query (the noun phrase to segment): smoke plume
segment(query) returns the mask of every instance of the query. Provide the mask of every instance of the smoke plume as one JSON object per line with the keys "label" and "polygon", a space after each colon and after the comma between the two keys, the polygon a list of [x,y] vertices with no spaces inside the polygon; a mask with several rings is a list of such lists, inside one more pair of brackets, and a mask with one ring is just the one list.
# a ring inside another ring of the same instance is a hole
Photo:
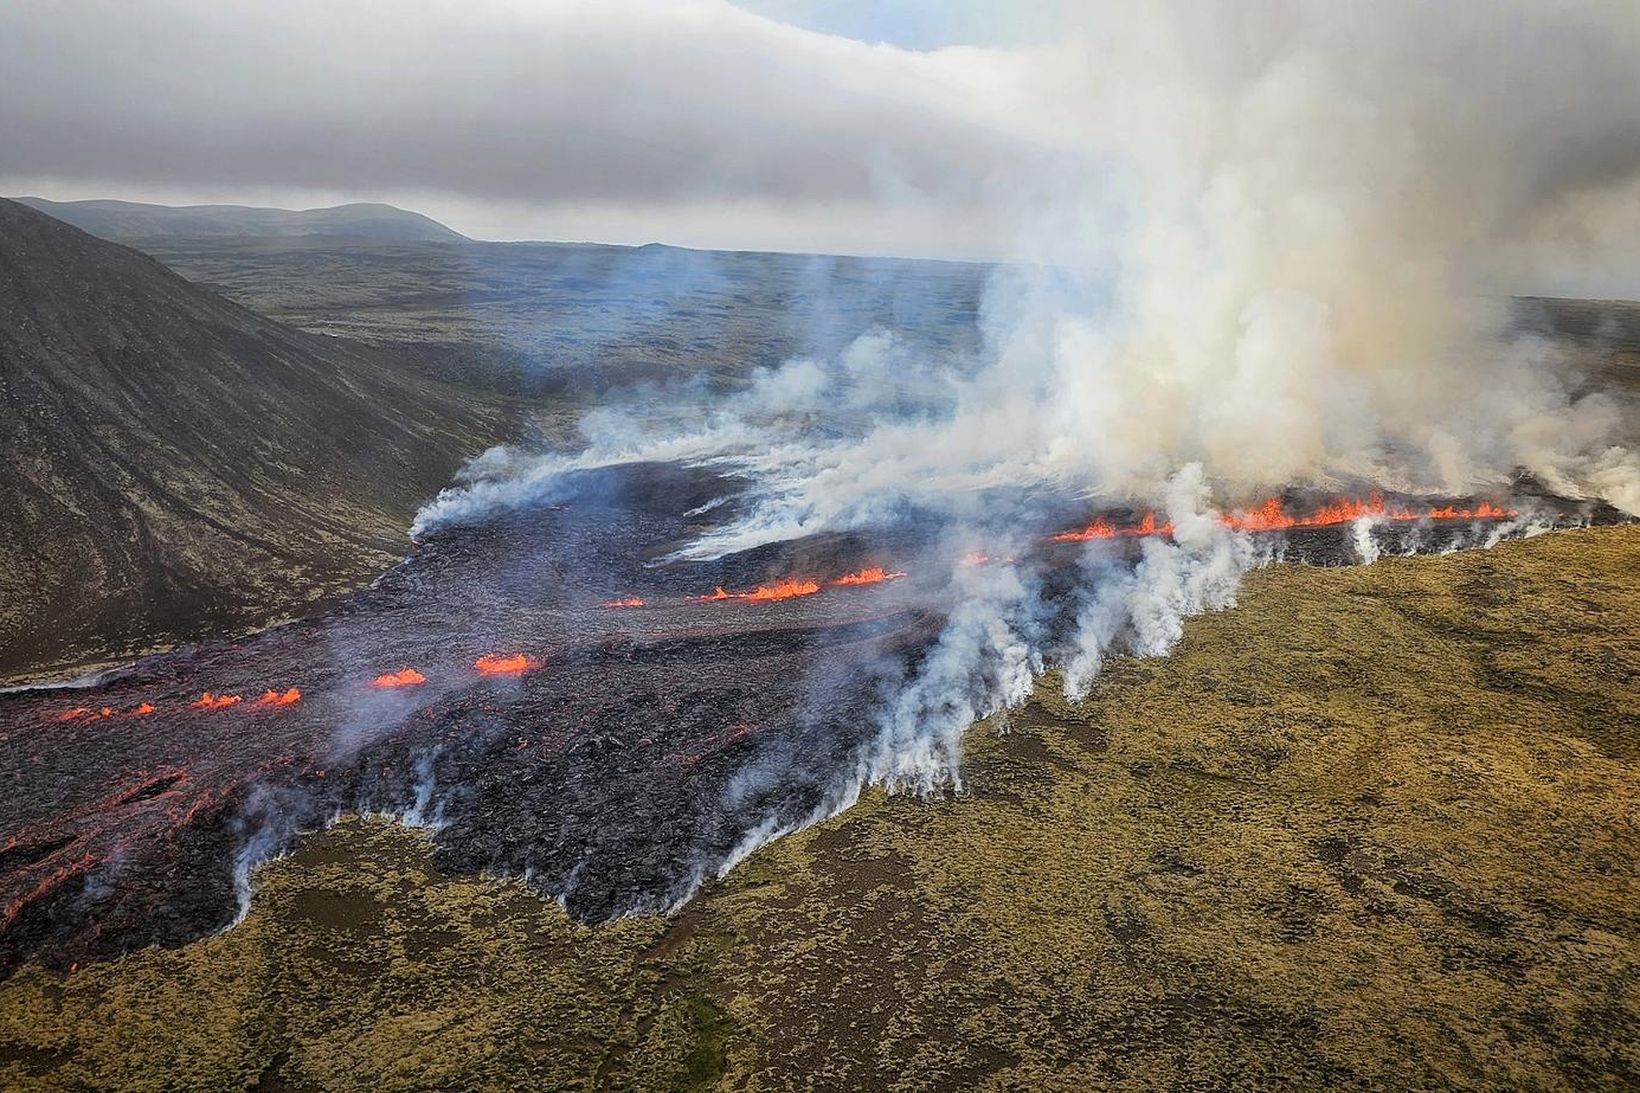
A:
{"label": "smoke plume", "polygon": [[[1212,510],[1292,487],[1372,486],[1409,495],[1504,494],[1526,476],[1562,496],[1599,499],[1640,514],[1640,460],[1620,443],[1617,406],[1584,385],[1565,351],[1519,328],[1508,301],[1574,245],[1554,232],[1637,184],[1640,122],[1623,92],[1640,72],[1640,7],[1604,0],[1525,2],[1262,0],[1220,4],[1087,5],[1073,33],[1014,69],[1046,135],[1041,154],[995,185],[1030,198],[1016,261],[997,268],[982,314],[986,350],[980,363],[933,360],[889,331],[867,331],[836,360],[799,360],[754,374],[739,396],[695,403],[690,417],[641,405],[590,415],[582,453],[547,457],[495,452],[419,517],[419,531],[545,494],[561,469],[639,458],[726,462],[753,477],[755,505],[683,551],[704,558],[823,531],[878,526],[931,510],[960,525],[996,530],[991,498],[1076,497],[1165,509],[1174,535],[1145,542],[1136,565],[1088,545],[1069,638],[1057,632],[1032,580],[1008,566],[961,574],[945,635],[884,703],[878,738],[834,801],[852,800],[862,781],[922,789],[957,783],[956,740],[971,722],[1023,700],[1046,663],[1061,663],[1070,696],[1083,696],[1112,650],[1156,656],[1178,641],[1184,617],[1231,604],[1240,575],[1266,557]],[[1369,525],[1353,533],[1362,560],[1378,555]]]}

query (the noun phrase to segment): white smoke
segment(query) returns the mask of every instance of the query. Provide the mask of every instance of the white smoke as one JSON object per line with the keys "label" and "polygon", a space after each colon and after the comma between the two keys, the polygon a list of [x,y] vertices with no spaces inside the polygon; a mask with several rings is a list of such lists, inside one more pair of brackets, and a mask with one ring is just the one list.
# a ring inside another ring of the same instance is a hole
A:
{"label": "white smoke", "polygon": [[1461,4],[1415,0],[1343,5],[1320,0],[1258,0],[1219,5],[1167,0],[1155,4],[1090,6],[1079,36],[1042,56],[1041,93],[1081,152],[1074,175],[1034,183],[1056,195],[1027,228],[1020,264],[1002,271],[988,303],[991,366],[958,390],[948,416],[895,421],[790,468],[770,529],[810,529],[856,520],[887,493],[958,494],[985,485],[1050,483],[1104,495],[1154,499],[1178,467],[1199,461],[1222,500],[1287,486],[1368,480],[1397,491],[1457,495],[1503,490],[1524,469],[1564,496],[1601,498],[1640,513],[1640,460],[1613,441],[1621,421],[1612,401],[1599,394],[1574,397],[1557,349],[1511,332],[1498,294],[1532,287],[1532,241],[1569,201],[1632,181],[1640,162],[1640,117],[1615,89],[1640,78],[1640,7],[1626,2]]}
{"label": "white smoke", "polygon": [[935,646],[883,710],[874,743],[862,758],[861,780],[924,793],[949,785],[961,789],[959,761],[961,735],[976,721],[1025,701],[1044,665],[1040,639],[1040,609],[1034,593],[1012,566],[961,566],[956,575],[959,600]]}
{"label": "white smoke", "polygon": [[1361,517],[1353,522],[1351,526],[1352,537],[1357,556],[1362,565],[1371,565],[1381,556],[1382,549],[1372,533],[1377,522],[1371,517]]}
{"label": "white smoke", "polygon": [[233,884],[236,900],[236,909],[233,919],[221,928],[225,931],[242,923],[251,910],[254,874],[262,865],[287,853],[300,829],[296,818],[305,813],[296,800],[298,791],[290,787],[281,787],[258,783],[252,786],[243,805],[234,817],[233,824],[238,840],[233,869]]}
{"label": "white smoke", "polygon": [[[735,549],[839,525],[868,523],[903,496],[938,503],[987,487],[1041,485],[1154,501],[1177,468],[1198,461],[1221,504],[1290,485],[1370,481],[1399,492],[1459,495],[1502,492],[1524,470],[1563,496],[1600,498],[1640,514],[1640,459],[1617,442],[1621,413],[1603,394],[1579,394],[1557,347],[1512,332],[1503,296],[1538,286],[1537,264],[1565,261],[1555,230],[1602,195],[1634,192],[1640,167],[1640,117],[1621,90],[1640,78],[1640,5],[1612,0],[1501,0],[1483,5],[1435,0],[1239,0],[1230,4],[1162,0],[1146,5],[1086,5],[1076,32],[1017,68],[1058,147],[997,185],[1039,198],[1021,233],[1019,261],[1000,270],[984,308],[989,363],[976,375],[895,356],[883,334],[870,334],[838,362],[799,361],[755,375],[745,396],[712,408],[702,426],[643,430],[622,414],[589,424],[596,459],[740,457],[761,474],[768,492],[760,512],[702,549]],[[883,410],[893,382],[915,372],[921,409],[816,440],[812,415]],[[512,469],[442,499],[417,522],[421,529],[529,487],[530,474]]]}
{"label": "white smoke", "polygon": [[1087,591],[1078,617],[1074,645],[1064,660],[1065,693],[1072,701],[1085,698],[1112,649],[1143,657],[1165,655],[1182,638],[1185,618],[1232,606],[1243,574],[1267,558],[1248,535],[1230,530],[1207,505],[1208,492],[1199,463],[1184,467],[1168,485],[1165,511],[1174,528],[1172,540],[1146,539],[1141,560],[1131,572],[1110,566],[1103,557],[1104,544],[1096,540],[1089,547]]}
{"label": "white smoke", "polygon": [[[907,501],[970,517],[988,489],[1068,491],[1165,507],[1173,540],[1148,539],[1134,568],[1089,547],[1070,646],[1049,648],[1038,590],[1010,565],[963,570],[946,632],[887,704],[854,780],[831,797],[848,801],[869,781],[922,791],[961,785],[957,741],[972,722],[1023,700],[1048,662],[1063,663],[1067,694],[1084,696],[1112,651],[1159,656],[1179,641],[1185,617],[1232,604],[1241,575],[1264,559],[1247,537],[1227,530],[1212,508],[1292,486],[1368,482],[1397,493],[1464,495],[1504,492],[1525,472],[1563,496],[1600,498],[1640,515],[1640,459],[1620,444],[1621,412],[1605,395],[1583,393],[1560,348],[1513,330],[1507,295],[1534,289],[1539,256],[1565,259],[1553,230],[1610,193],[1631,192],[1640,169],[1640,115],[1625,92],[1640,76],[1640,5],[1627,0],[1375,0],[1347,5],[1328,0],[1161,1],[1085,6],[1078,30],[1018,68],[1057,147],[997,185],[1031,194],[1037,211],[1022,227],[1019,261],[999,270],[983,309],[987,354],[978,372],[926,360],[875,331],[834,362],[801,360],[753,375],[746,390],[684,427],[671,415],[605,411],[587,420],[588,450],[549,462],[502,455],[423,514],[418,529],[534,494],[564,467],[639,458],[729,462],[754,476],[757,502],[744,517],[687,548],[697,557],[888,519]],[[1380,553],[1369,523],[1353,529],[1364,562]],[[784,827],[752,833],[737,855]]]}
{"label": "white smoke", "polygon": [[442,747],[434,747],[419,755],[414,764],[415,783],[412,802],[399,819],[407,826],[437,829],[445,825],[443,802],[434,802],[434,796],[437,786],[435,765],[442,751]]}

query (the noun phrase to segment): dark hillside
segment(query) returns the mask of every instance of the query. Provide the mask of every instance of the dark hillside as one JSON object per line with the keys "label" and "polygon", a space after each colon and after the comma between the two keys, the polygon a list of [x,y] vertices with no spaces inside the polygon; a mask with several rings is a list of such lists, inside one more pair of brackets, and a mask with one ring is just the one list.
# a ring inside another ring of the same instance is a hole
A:
{"label": "dark hillside", "polygon": [[330,590],[363,580],[405,548],[405,529],[417,504],[443,486],[462,459],[500,437],[504,415],[499,405],[399,368],[387,351],[289,329],[189,283],[145,255],[98,239],[17,203],[0,199],[0,461],[0,678],[14,677],[190,637],[208,629],[259,624]]}

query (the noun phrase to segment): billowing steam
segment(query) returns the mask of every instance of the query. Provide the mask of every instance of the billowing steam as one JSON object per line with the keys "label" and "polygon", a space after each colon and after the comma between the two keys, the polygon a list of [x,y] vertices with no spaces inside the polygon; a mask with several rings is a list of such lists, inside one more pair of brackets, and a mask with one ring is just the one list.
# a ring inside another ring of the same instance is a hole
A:
{"label": "billowing steam", "polygon": [[[1614,442],[1618,413],[1600,393],[1578,395],[1564,360],[1541,340],[1513,333],[1504,294],[1536,287],[1534,264],[1565,259],[1547,233],[1596,196],[1635,187],[1640,160],[1640,120],[1619,91],[1640,74],[1640,9],[1622,2],[1459,4],[1419,0],[1340,5],[1318,0],[1272,0],[1206,5],[1170,0],[1148,5],[1089,5],[1074,36],[1023,65],[1058,147],[998,186],[1039,196],[1039,209],[1023,227],[1019,262],[1000,269],[986,305],[987,363],[977,374],[907,358],[889,334],[870,332],[836,362],[799,361],[756,375],[749,389],[701,429],[647,428],[608,412],[587,423],[593,460],[741,455],[765,475],[769,502],[718,549],[875,519],[905,496],[950,503],[979,486],[1051,484],[1102,495],[1155,501],[1178,468],[1197,461],[1221,504],[1289,485],[1368,480],[1401,492],[1458,495],[1503,489],[1524,470],[1561,495],[1598,497],[1640,513],[1640,461]],[[509,495],[496,481],[540,469],[493,456],[474,483],[424,512],[420,527]],[[808,428],[814,412],[875,414],[871,430],[818,442]]]}
{"label": "billowing steam", "polygon": [[[958,783],[957,738],[974,720],[1023,700],[1047,663],[1062,665],[1068,694],[1084,695],[1112,650],[1158,655],[1178,641],[1184,617],[1232,603],[1240,575],[1265,557],[1247,532],[1214,512],[1290,488],[1370,484],[1403,495],[1502,496],[1525,475],[1561,496],[1595,498],[1640,515],[1640,460],[1621,444],[1618,409],[1598,392],[1586,392],[1562,351],[1517,329],[1507,297],[1539,288],[1538,268],[1562,263],[1577,241],[1553,235],[1592,205],[1638,185],[1640,121],[1624,92],[1640,73],[1640,6],[1604,0],[1503,0],[1483,5],[1436,0],[1239,0],[1218,4],[1165,0],[1143,5],[1089,4],[1074,34],[1016,67],[1039,107],[1043,154],[997,187],[1031,198],[1017,261],[997,270],[983,312],[986,352],[980,362],[933,360],[889,332],[870,330],[835,360],[800,359],[754,375],[739,395],[692,407],[689,422],[650,407],[596,412],[583,423],[589,447],[574,456],[492,451],[418,517],[418,533],[549,495],[561,470],[634,459],[721,461],[753,476],[755,501],[736,520],[683,548],[699,559],[822,531],[885,525],[921,512],[994,534],[987,499],[1079,496],[1166,513],[1171,535],[1145,538],[1137,563],[1089,541],[1067,637],[1030,576],[1009,565],[961,567],[945,634],[884,701],[876,742],[859,756],[858,777],[829,798],[841,807],[868,781],[925,790]],[[1360,558],[1378,556],[1369,516],[1352,528]],[[774,820],[731,856],[784,827]]]}
{"label": "billowing steam", "polygon": [[994,294],[995,364],[969,430],[1030,420],[1029,439],[988,453],[1023,477],[1067,481],[1116,494],[1149,494],[1184,462],[1201,461],[1222,499],[1269,487],[1353,478],[1411,492],[1466,494],[1498,489],[1524,469],[1565,495],[1595,495],[1640,512],[1640,463],[1611,442],[1617,415],[1601,396],[1573,397],[1553,351],[1531,338],[1512,336],[1499,294],[1531,289],[1544,226],[1591,191],[1631,184],[1640,165],[1640,118],[1611,91],[1640,74],[1640,15],[1632,4],[1508,2],[1481,6],[1416,0],[1346,5],[1296,0],[1209,5],[1171,2],[1098,6],[1043,78],[1093,165],[1032,232],[1029,253],[1055,272],[1014,271],[1009,291]]}

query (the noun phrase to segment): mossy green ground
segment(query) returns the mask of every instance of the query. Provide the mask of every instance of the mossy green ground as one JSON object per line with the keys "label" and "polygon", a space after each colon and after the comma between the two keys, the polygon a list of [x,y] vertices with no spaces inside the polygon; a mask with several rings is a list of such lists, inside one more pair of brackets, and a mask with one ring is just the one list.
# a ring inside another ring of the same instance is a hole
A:
{"label": "mossy green ground", "polygon": [[0,987],[0,1082],[19,1088],[973,1088],[1072,1089],[1169,1086],[1634,1088],[1640,1068],[1640,526],[1559,534],[1443,558],[1388,559],[1362,569],[1271,568],[1252,575],[1236,609],[1194,620],[1172,657],[1114,663],[1088,704],[1067,707],[1048,678],[1028,707],[969,734],[964,794],[931,801],[873,795],[845,815],[764,849],[673,918],[641,917],[585,928],[513,881],[437,875],[420,835],[379,821],[349,820],[263,870],[252,914],[238,929],[173,951],[150,950],[64,977],[30,967]]}

